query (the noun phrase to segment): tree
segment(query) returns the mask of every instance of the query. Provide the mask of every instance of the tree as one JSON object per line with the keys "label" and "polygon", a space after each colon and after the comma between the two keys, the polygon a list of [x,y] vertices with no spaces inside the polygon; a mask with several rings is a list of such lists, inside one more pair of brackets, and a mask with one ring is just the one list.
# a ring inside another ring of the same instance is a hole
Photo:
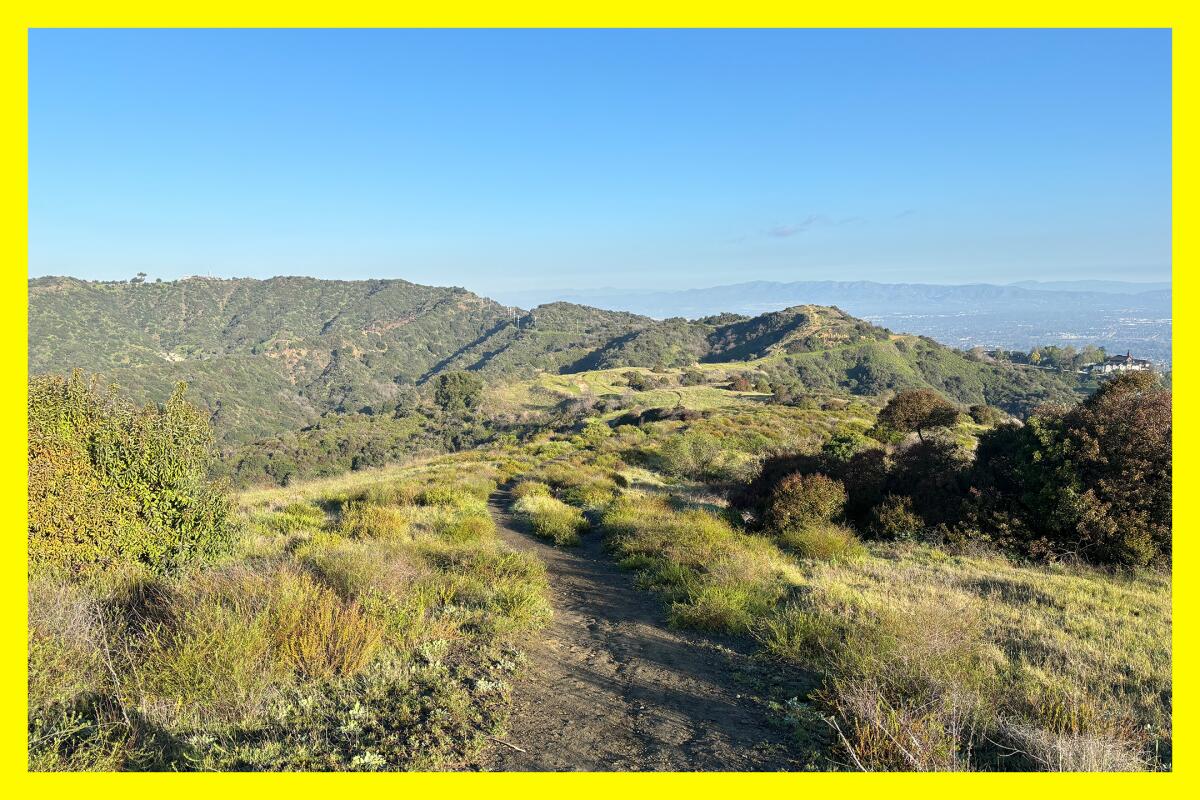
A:
{"label": "tree", "polygon": [[916,432],[920,440],[924,441],[923,432],[932,428],[953,426],[957,420],[959,412],[958,408],[932,389],[917,389],[898,392],[879,414],[878,420],[891,429],[905,433]]}
{"label": "tree", "polygon": [[471,372],[457,371],[438,376],[435,385],[434,401],[447,413],[460,413],[476,407],[482,398],[484,384],[481,378]]}
{"label": "tree", "polygon": [[1169,556],[1171,550],[1172,448],[1171,393],[1161,387],[1153,373],[1131,371],[1104,383],[1096,393],[1076,407],[1041,407],[1024,426],[1004,425],[981,436],[973,478],[979,506],[979,524],[996,532],[1003,542],[1035,556],[1052,557],[1070,554],[1097,563],[1136,567]]}

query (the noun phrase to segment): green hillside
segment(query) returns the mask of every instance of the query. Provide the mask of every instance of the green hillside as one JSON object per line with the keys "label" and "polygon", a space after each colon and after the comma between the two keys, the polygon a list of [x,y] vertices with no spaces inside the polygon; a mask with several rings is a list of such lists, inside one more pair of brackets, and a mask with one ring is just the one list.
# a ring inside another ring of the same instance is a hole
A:
{"label": "green hillside", "polygon": [[226,441],[250,441],[313,425],[326,414],[386,414],[424,392],[435,376],[454,370],[478,371],[490,385],[554,374],[637,367],[660,369],[740,365],[789,395],[819,392],[872,395],[901,388],[933,387],[964,403],[989,403],[1021,415],[1044,401],[1074,401],[1079,388],[1076,376],[980,361],[924,338],[899,336],[830,307],[800,306],[751,318],[730,315],[694,320],[662,320],[565,303],[546,304],[529,311],[509,308],[460,288],[425,287],[402,280],[340,281],[282,277],[268,280],[196,278],[153,284],[101,283],[65,278],[38,278],[29,283],[30,373],[65,373],[80,367],[120,384],[136,402],[163,401],[179,381],[189,382],[193,399],[209,413],[219,437]]}

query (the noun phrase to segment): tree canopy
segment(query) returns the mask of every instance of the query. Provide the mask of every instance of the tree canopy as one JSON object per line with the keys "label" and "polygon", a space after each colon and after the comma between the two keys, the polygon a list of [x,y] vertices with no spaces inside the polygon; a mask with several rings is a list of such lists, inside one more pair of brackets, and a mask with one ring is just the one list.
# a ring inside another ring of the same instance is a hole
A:
{"label": "tree canopy", "polygon": [[919,439],[924,440],[923,432],[932,428],[953,426],[956,422],[959,412],[958,408],[932,389],[901,390],[891,399],[879,415],[879,421],[893,430],[907,433],[916,432]]}

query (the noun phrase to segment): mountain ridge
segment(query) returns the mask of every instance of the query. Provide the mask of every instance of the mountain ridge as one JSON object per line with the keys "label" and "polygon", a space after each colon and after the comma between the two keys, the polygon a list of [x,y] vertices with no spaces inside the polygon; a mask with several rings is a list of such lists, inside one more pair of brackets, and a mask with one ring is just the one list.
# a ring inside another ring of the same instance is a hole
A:
{"label": "mountain ridge", "polygon": [[804,304],[751,317],[728,314],[691,320],[663,319],[558,301],[527,310],[502,304],[459,287],[429,287],[402,280],[328,281],[313,278],[281,277],[269,279],[196,279],[154,284],[94,283],[65,277],[30,280],[30,372],[65,372],[79,366],[118,383],[141,401],[161,401],[177,381],[187,381],[224,436],[244,440],[308,426],[326,414],[383,411],[422,391],[437,375],[456,370],[474,371],[490,382],[619,367],[678,368],[697,363],[742,362],[784,384],[859,395],[912,386],[932,386],[964,402],[990,402],[1018,414],[1040,400],[1069,400],[1075,388],[1071,379],[974,361],[931,340],[896,334],[830,306]]}

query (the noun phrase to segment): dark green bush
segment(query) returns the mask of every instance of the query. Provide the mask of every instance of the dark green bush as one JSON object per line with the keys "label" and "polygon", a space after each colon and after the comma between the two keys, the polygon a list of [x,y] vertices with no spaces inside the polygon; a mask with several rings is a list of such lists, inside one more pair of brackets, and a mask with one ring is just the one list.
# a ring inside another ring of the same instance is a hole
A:
{"label": "dark green bush", "polygon": [[1169,557],[1172,548],[1172,420],[1171,395],[1151,373],[1127,373],[1104,383],[1096,393],[1081,404],[1070,409],[1043,407],[1022,426],[1002,426],[981,436],[973,478],[977,498],[975,523],[1012,547],[1043,558],[1070,555],[1098,563],[1133,567]]}
{"label": "dark green bush", "polygon": [[872,535],[882,539],[914,539],[925,527],[923,519],[914,512],[911,497],[888,494],[881,503],[873,508],[868,529]]}
{"label": "dark green bush", "polygon": [[968,413],[971,418],[976,424],[990,426],[994,426],[1001,423],[1006,419],[1006,415],[998,409],[984,404],[976,404],[970,406]]}
{"label": "dark green bush", "polygon": [[462,371],[440,374],[435,383],[435,400],[442,409],[448,413],[461,413],[477,406],[481,399],[484,385],[482,379],[473,373]]}

